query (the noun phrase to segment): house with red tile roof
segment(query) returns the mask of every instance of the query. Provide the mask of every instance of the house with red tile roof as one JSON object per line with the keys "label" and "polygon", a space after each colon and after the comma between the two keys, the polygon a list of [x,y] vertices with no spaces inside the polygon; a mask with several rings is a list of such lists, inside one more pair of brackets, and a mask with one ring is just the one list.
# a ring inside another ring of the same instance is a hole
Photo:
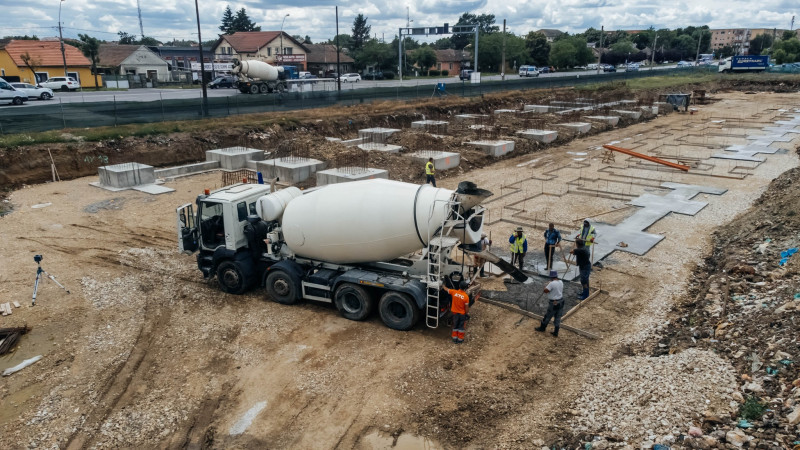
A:
{"label": "house with red tile roof", "polygon": [[101,44],[99,50],[99,59],[98,68],[102,73],[113,74],[143,75],[149,80],[168,81],[169,75],[169,64],[146,46],[140,45]]}
{"label": "house with red tile roof", "polygon": [[238,32],[227,35],[221,35],[212,47],[212,51],[215,62],[229,62],[235,58],[241,60],[259,60],[274,65],[294,65],[302,70],[306,70],[308,48],[285,32],[275,31],[261,31],[259,32]]}
{"label": "house with red tile roof", "polygon": [[[330,73],[337,72],[337,50],[335,45],[329,44],[305,44],[304,46],[308,49],[307,58],[307,70],[316,76],[323,77]],[[347,54],[339,51],[339,73],[348,73],[355,72],[354,59]]]}
{"label": "house with red tile roof", "polygon": [[[91,73],[91,63],[77,47],[64,43],[64,54],[62,58],[61,43],[56,40],[0,40],[0,76],[9,81],[19,81],[34,84],[52,77],[64,76],[64,59],[66,59],[66,75],[77,79],[83,88],[95,86],[95,80]],[[29,65],[24,60],[28,59]]]}

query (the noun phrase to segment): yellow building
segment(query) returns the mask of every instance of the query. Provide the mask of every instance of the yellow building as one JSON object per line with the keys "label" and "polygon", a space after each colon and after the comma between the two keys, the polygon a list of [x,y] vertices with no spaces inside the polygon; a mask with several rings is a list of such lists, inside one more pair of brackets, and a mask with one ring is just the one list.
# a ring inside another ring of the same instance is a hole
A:
{"label": "yellow building", "polygon": [[[67,75],[76,79],[84,87],[96,87],[94,77],[91,73],[91,63],[77,47],[64,43],[64,56],[63,58],[59,41],[13,40],[0,40],[0,77],[10,82],[17,81],[35,84],[52,77],[64,76],[64,58],[66,57]],[[24,60],[28,58],[28,65]]]}

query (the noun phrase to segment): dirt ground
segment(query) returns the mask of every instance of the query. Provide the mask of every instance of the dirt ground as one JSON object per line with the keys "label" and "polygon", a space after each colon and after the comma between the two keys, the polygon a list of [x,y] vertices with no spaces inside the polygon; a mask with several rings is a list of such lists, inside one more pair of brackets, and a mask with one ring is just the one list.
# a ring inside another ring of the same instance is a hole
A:
{"label": "dirt ground", "polygon": [[[664,394],[666,403],[690,405],[662,428],[635,422],[612,433],[602,414],[587,410],[583,395],[602,373],[628,369],[632,361],[647,372],[647,358],[667,334],[683,299],[699,289],[691,275],[713,250],[712,233],[751,207],[778,175],[799,165],[794,143],[775,143],[785,149],[756,165],[709,159],[714,147],[747,142],[731,130],[749,123],[764,127],[800,104],[800,93],[715,93],[716,102],[698,108],[698,114],[671,114],[621,128],[603,128],[587,136],[542,147],[519,140],[518,152],[496,163],[463,145],[456,126],[442,139],[407,132],[395,138],[409,148],[415,139],[463,151],[463,168],[442,174],[440,186],[451,188],[468,179],[496,194],[488,200],[489,226],[495,245],[501,245],[517,223],[524,223],[533,249],[541,247],[539,235],[550,220],[565,232],[574,231],[577,218],[592,217],[615,224],[633,212],[625,203],[643,193],[664,194],[666,181],[727,188],[726,194],[697,196],[709,205],[695,216],[669,215],[646,230],[666,238],[642,257],[617,251],[601,262],[591,282],[603,291],[565,323],[601,336],[597,341],[564,331],[558,338],[533,332],[536,321],[486,303],[474,305],[465,345],[452,346],[446,329],[399,332],[386,328],[376,316],[362,323],[344,320],[333,307],[312,302],[290,307],[271,302],[258,290],[242,296],[226,295],[202,279],[194,258],[176,253],[175,208],[221,182],[216,172],[167,181],[176,192],[155,196],[133,191],[109,192],[88,185],[97,175],[54,183],[30,185],[12,192],[7,199],[13,211],[0,218],[0,301],[20,301],[12,316],[0,317],[0,327],[31,326],[15,352],[0,359],[0,371],[39,354],[43,360],[0,381],[0,447],[281,448],[535,448],[546,444],[573,445],[600,434],[621,445],[639,446],[675,432],[686,434],[699,415],[728,413],[734,399],[729,381],[708,384],[706,404],[692,390]],[[705,164],[685,174],[621,157],[605,162],[601,144],[613,142],[670,159],[694,158]],[[68,294],[48,280],[40,286],[36,307],[28,307],[36,271],[35,254],[43,254],[42,266],[72,292]],[[399,159],[378,161],[391,166],[391,178],[421,182],[421,169]],[[302,146],[313,152],[336,149],[325,145],[323,135],[349,136],[350,130],[333,127],[307,137]],[[702,354],[690,354],[697,368],[722,364],[732,373],[733,364]],[[642,417],[659,415],[634,404],[617,406]],[[387,117],[383,126],[403,125],[414,113],[401,119]],[[13,178],[13,184],[44,180],[37,176]],[[489,280],[486,289],[503,289],[502,280]],[[289,131],[278,129],[265,139],[271,142]],[[80,152],[93,152],[92,144],[75,143]],[[492,104],[473,108],[491,114]],[[629,383],[653,383],[644,376]]]}

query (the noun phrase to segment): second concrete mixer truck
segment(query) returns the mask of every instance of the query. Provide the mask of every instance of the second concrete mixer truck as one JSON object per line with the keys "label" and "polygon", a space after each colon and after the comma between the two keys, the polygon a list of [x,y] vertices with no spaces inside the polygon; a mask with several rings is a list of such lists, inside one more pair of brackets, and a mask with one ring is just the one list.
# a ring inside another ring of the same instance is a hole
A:
{"label": "second concrete mixer truck", "polygon": [[[197,252],[197,264],[206,279],[216,278],[222,291],[239,294],[257,286],[263,287],[268,298],[283,304],[294,304],[304,299],[333,303],[344,317],[353,320],[364,320],[376,307],[382,320],[388,327],[399,330],[411,330],[422,316],[429,327],[436,328],[449,314],[450,298],[445,289],[469,283],[465,262],[453,259],[454,249],[461,244],[471,245],[479,241],[483,229],[484,209],[479,203],[492,194],[468,182],[462,182],[456,191],[394,181],[375,179],[323,186],[303,191],[294,187],[277,190],[262,184],[238,184],[198,196],[194,205],[190,203],[177,208],[179,249],[188,255]],[[473,300],[481,294],[475,282],[470,293]]]}
{"label": "second concrete mixer truck", "polygon": [[288,75],[282,66],[273,66],[265,62],[254,60],[249,60],[241,61],[237,59],[232,60],[233,65],[232,74],[238,78],[237,87],[243,93],[255,94],[260,93],[270,93],[275,91],[282,92],[287,90],[287,81]]}

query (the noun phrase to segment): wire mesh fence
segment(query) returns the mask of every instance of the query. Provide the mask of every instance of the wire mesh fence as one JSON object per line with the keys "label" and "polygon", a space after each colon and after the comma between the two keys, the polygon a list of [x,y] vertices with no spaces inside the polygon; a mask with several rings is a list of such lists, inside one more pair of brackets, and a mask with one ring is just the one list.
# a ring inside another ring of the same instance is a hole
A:
{"label": "wire mesh fence", "polygon": [[[0,134],[6,134],[43,131],[58,129],[112,126],[201,119],[205,117],[223,117],[242,114],[285,111],[339,105],[351,105],[383,100],[401,100],[432,97],[437,88],[435,84],[410,84],[357,89],[349,86],[341,91],[322,89],[261,95],[237,94],[229,96],[208,98],[207,116],[204,116],[201,94],[197,90],[197,99],[161,99],[153,101],[123,101],[124,96],[111,96],[110,100],[83,103],[49,102],[46,106],[30,107],[0,107]],[[486,81],[476,84],[454,81],[446,84],[446,95],[469,97],[511,90],[546,89],[595,83],[619,81],[634,78],[669,75],[673,73],[685,74],[686,70],[668,70],[663,70],[598,74],[578,73],[574,76],[527,78],[510,77],[503,81]]]}

